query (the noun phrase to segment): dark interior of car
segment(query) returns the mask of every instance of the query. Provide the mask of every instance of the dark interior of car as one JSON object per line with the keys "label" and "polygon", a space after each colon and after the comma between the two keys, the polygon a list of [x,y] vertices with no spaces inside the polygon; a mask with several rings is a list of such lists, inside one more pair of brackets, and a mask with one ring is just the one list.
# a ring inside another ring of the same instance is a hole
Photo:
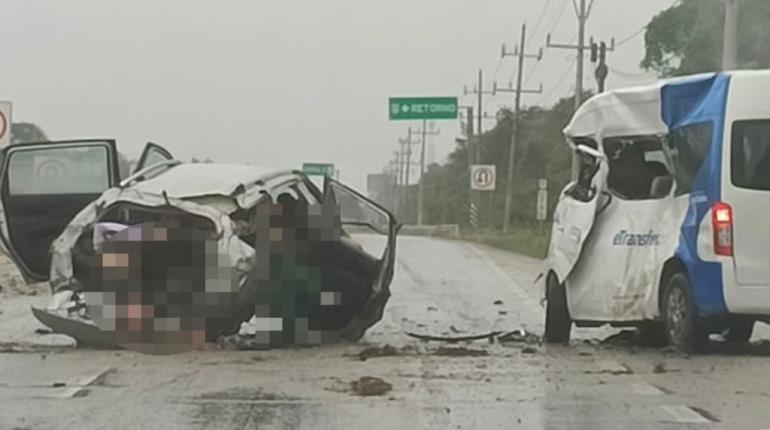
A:
{"label": "dark interior of car", "polygon": [[29,195],[9,196],[6,184],[2,189],[3,200],[8,226],[9,238],[20,257],[38,279],[43,280],[48,278],[50,260],[49,247],[76,214],[84,207],[99,196],[96,194],[38,195]]}

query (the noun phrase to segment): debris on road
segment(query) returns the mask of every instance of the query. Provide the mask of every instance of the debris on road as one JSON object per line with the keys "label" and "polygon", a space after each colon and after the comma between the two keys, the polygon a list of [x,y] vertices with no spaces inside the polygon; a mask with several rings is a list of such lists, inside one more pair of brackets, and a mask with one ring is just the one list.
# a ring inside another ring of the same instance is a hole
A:
{"label": "debris on road", "polygon": [[439,347],[432,355],[447,357],[470,357],[487,356],[490,354],[485,350],[470,349],[463,347]]}
{"label": "debris on road", "polygon": [[411,332],[405,332],[406,335],[420,340],[427,341],[439,341],[453,343],[465,341],[469,341],[480,340],[486,339],[493,338],[503,333],[499,331],[494,331],[485,334],[464,336],[451,337],[447,336],[436,336],[419,334]]}
{"label": "debris on road", "polygon": [[521,352],[523,354],[534,354],[538,352],[536,348],[530,346],[526,346],[528,347],[523,348]]}
{"label": "debris on road", "polygon": [[357,356],[361,361],[365,361],[370,358],[382,357],[397,356],[401,353],[394,347],[387,344],[382,346],[375,346],[367,348],[358,353]]}
{"label": "debris on road", "polygon": [[365,376],[351,382],[351,389],[354,394],[360,396],[380,396],[392,390],[393,386],[379,377]]}
{"label": "debris on road", "polygon": [[513,331],[505,333],[496,337],[496,340],[501,343],[515,342],[516,343],[538,344],[538,345],[542,343],[542,338],[534,333],[528,332],[523,329],[518,329]]}

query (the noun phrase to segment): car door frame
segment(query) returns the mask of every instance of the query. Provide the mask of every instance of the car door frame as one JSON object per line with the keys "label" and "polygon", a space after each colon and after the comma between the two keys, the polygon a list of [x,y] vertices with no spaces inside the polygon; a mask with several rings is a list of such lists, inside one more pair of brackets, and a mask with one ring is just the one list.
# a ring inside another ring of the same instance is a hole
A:
{"label": "car door frame", "polygon": [[175,159],[171,152],[167,149],[161,145],[153,142],[147,142],[144,147],[142,151],[135,167],[130,174],[135,174],[145,168],[150,166],[145,166],[147,159],[152,151],[157,151],[161,153],[166,159],[170,161]]}
{"label": "car door frame", "polygon": [[[559,281],[563,282],[568,278],[578,261],[584,244],[593,227],[596,217],[608,203],[610,197],[606,191],[606,183],[608,171],[606,155],[597,149],[583,144],[570,143],[574,152],[585,157],[593,157],[595,164],[595,169],[588,180],[589,184],[581,184],[580,180],[571,182],[563,190],[554,213],[552,229],[547,258],[549,269],[555,273]],[[587,191],[593,194],[584,201],[574,196],[580,186],[588,186]],[[578,174],[583,174],[581,169]]]}
{"label": "car door frame", "polygon": [[342,330],[341,335],[344,340],[355,341],[360,339],[370,327],[382,319],[385,306],[390,296],[389,286],[393,278],[395,263],[396,239],[401,226],[394,215],[381,205],[357,191],[328,176],[324,177],[323,205],[337,204],[336,199],[331,201],[332,192],[332,185],[338,186],[350,193],[356,198],[362,200],[387,216],[388,220],[388,231],[384,232],[367,223],[346,222],[342,219],[342,225],[365,225],[382,234],[387,235],[387,242],[382,256],[378,259],[380,263],[380,271],[372,286],[373,293],[362,309],[352,321]]}
{"label": "car door frame", "polygon": [[48,281],[50,272],[42,274],[34,273],[18,252],[11,240],[4,199],[5,195],[6,179],[8,172],[8,166],[13,152],[20,151],[28,151],[35,148],[48,149],[59,145],[88,146],[105,145],[107,149],[108,163],[108,189],[117,186],[120,181],[119,163],[117,145],[115,139],[72,139],[68,140],[35,142],[10,145],[2,149],[0,161],[0,242],[2,246],[2,250],[11,259],[18,269],[24,280],[28,283]]}

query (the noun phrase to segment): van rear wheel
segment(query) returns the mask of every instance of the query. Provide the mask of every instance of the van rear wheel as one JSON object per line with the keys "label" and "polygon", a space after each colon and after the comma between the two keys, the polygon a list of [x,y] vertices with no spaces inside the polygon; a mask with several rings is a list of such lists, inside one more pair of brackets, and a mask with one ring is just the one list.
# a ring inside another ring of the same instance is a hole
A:
{"label": "van rear wheel", "polygon": [[572,323],[567,304],[566,291],[563,284],[559,283],[555,274],[551,273],[548,277],[546,283],[546,306],[545,339],[547,343],[565,343],[569,341],[571,331]]}
{"label": "van rear wheel", "polygon": [[708,334],[697,314],[688,279],[683,273],[675,273],[668,281],[664,290],[663,305],[663,317],[667,336],[671,345],[681,352],[690,353],[702,351],[707,344]]}

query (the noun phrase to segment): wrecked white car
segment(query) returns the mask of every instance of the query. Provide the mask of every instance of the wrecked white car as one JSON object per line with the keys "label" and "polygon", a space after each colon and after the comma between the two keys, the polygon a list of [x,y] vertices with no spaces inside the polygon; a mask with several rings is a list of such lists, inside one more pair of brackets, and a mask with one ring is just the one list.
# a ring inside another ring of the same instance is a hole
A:
{"label": "wrecked white car", "polygon": [[[338,339],[356,341],[382,317],[393,273],[397,221],[387,210],[353,190],[326,176],[322,191],[301,172],[272,170],[240,165],[181,163],[160,145],[147,144],[132,175],[120,180],[116,143],[111,140],[84,140],[13,145],[3,150],[0,223],[3,248],[18,267],[27,282],[50,282],[54,297],[48,309],[32,309],[39,320],[54,330],[88,344],[134,346],[161,342],[194,345],[228,336],[240,336],[259,346],[318,343]],[[349,226],[379,234],[378,251],[363,248],[344,229]],[[182,330],[190,333],[183,341],[177,334]]]}
{"label": "wrecked white car", "polygon": [[770,205],[770,109],[766,103],[770,93],[770,70],[697,75],[649,86],[611,91],[591,98],[578,110],[564,133],[581,160],[577,182],[566,187],[556,209],[548,257],[546,339],[554,343],[568,340],[573,322],[580,326],[637,325],[666,336],[673,345],[686,352],[703,348],[710,333],[722,333],[727,341],[748,342],[756,321],[770,321],[770,227],[761,221]]}

